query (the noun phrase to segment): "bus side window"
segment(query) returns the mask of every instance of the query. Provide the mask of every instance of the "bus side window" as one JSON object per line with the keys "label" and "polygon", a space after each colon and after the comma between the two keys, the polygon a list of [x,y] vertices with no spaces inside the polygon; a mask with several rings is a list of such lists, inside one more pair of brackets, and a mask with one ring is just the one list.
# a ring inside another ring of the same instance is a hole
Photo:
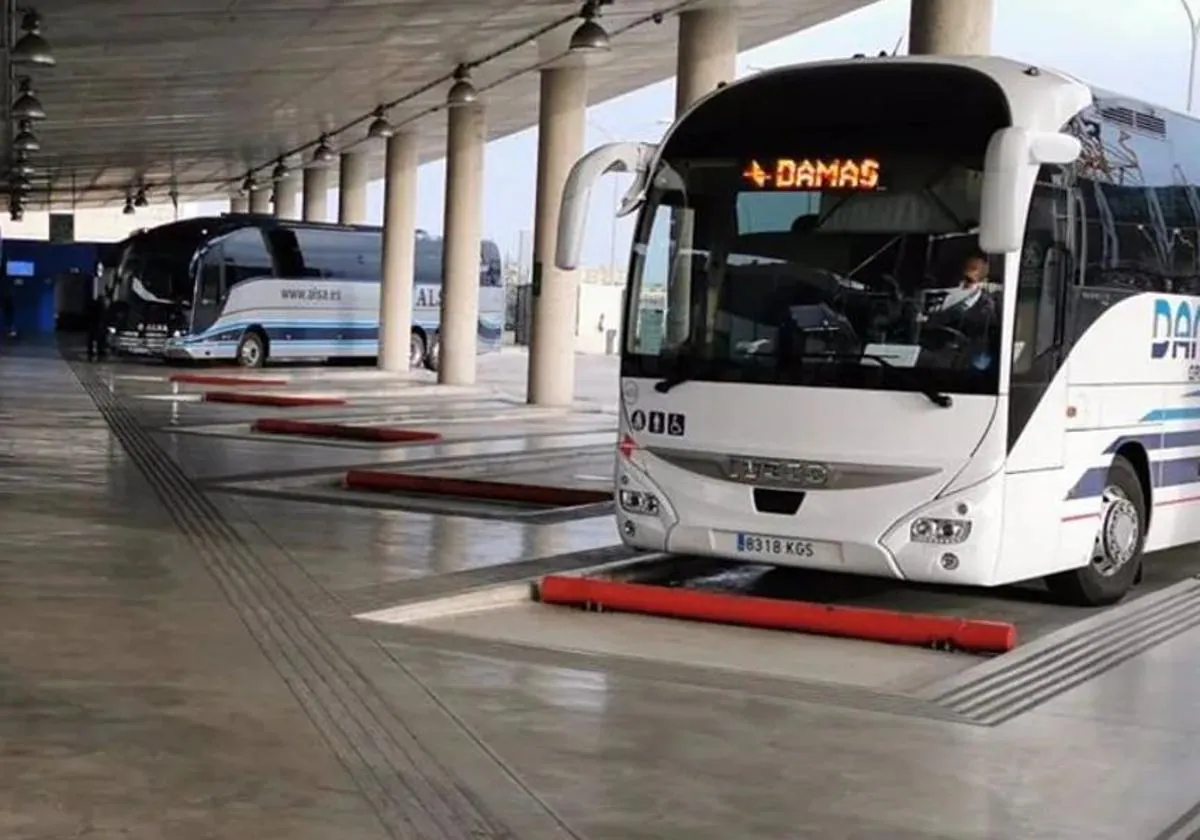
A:
{"label": "bus side window", "polygon": [[200,287],[198,297],[198,306],[215,306],[222,295],[224,261],[221,245],[217,243],[205,255],[202,262],[200,276]]}
{"label": "bus side window", "polygon": [[225,260],[225,294],[235,285],[245,280],[273,276],[272,262],[264,244],[261,229],[247,226],[232,233],[221,242]]}
{"label": "bus side window", "polygon": [[297,237],[293,231],[285,228],[275,228],[266,232],[267,240],[273,255],[275,271],[277,277],[288,279],[295,279],[305,276],[304,264]]}
{"label": "bus side window", "polygon": [[1061,319],[1065,288],[1072,262],[1068,233],[1069,227],[1069,193],[1065,190],[1038,183],[1032,197],[1018,275],[1014,330],[1012,371],[1014,375],[1032,374],[1035,363],[1048,352],[1054,350],[1061,340]]}

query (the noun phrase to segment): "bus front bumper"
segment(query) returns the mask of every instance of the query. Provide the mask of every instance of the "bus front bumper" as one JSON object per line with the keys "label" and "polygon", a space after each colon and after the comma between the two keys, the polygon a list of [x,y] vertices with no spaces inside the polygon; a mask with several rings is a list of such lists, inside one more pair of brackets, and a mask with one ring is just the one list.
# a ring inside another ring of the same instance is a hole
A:
{"label": "bus front bumper", "polygon": [[170,360],[176,360],[185,361],[203,358],[205,354],[198,352],[199,348],[194,345],[190,345],[185,342],[183,337],[173,337],[166,340],[162,353],[164,357]]}
{"label": "bus front bumper", "polygon": [[645,550],[726,558],[759,564],[807,568],[946,585],[995,586],[1002,503],[1002,476],[942,498],[876,494],[859,491],[809,491],[794,515],[763,514],[755,510],[750,486],[700,477],[640,452],[636,460],[620,459],[617,471],[618,530],[625,544]]}
{"label": "bus front bumper", "polygon": [[108,344],[111,350],[119,353],[138,356],[157,357],[163,356],[168,339],[165,334],[144,334],[130,330],[110,330],[108,336]]}

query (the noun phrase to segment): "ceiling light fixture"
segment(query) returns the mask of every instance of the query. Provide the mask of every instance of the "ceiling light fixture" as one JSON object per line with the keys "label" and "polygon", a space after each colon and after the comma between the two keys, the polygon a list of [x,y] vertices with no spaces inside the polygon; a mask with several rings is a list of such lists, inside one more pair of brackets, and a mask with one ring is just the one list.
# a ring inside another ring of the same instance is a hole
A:
{"label": "ceiling light fixture", "polygon": [[34,167],[25,154],[21,153],[17,153],[13,158],[10,167],[10,172],[17,175],[32,176],[35,171]]}
{"label": "ceiling light fixture", "polygon": [[282,158],[279,158],[271,174],[272,181],[277,182],[281,181],[288,177],[289,173],[288,167],[283,162]]}
{"label": "ceiling light fixture", "polygon": [[447,107],[459,107],[469,105],[477,101],[478,93],[470,80],[470,68],[465,64],[459,64],[454,71],[454,82],[447,95]]}
{"label": "ceiling light fixture", "polygon": [[370,140],[387,139],[395,135],[395,129],[387,119],[383,107],[379,105],[374,112],[374,117],[368,128],[367,137]]}
{"label": "ceiling light fixture", "polygon": [[11,113],[14,118],[29,120],[42,120],[46,118],[46,113],[40,101],[33,92],[31,78],[22,76],[19,80],[19,95],[12,105]]}
{"label": "ceiling light fixture", "polygon": [[35,10],[26,10],[23,15],[20,27],[23,33],[13,46],[10,52],[10,61],[15,64],[26,64],[44,66],[53,66],[57,63],[50,45],[40,33],[41,27],[41,17]]}
{"label": "ceiling light fixture", "polygon": [[608,33],[595,19],[598,14],[598,3],[593,0],[589,0],[583,5],[580,15],[583,21],[576,29],[571,37],[568,49],[569,53],[601,53],[610,51],[611,45]]}
{"label": "ceiling light fixture", "polygon": [[322,134],[317,145],[312,154],[312,163],[318,165],[327,164],[334,160],[335,154],[329,144],[327,135]]}
{"label": "ceiling light fixture", "polygon": [[247,173],[241,185],[241,192],[245,194],[249,194],[257,189],[257,185],[255,181],[252,173]]}
{"label": "ceiling light fixture", "polygon": [[32,152],[40,150],[40,143],[31,130],[31,123],[27,120],[21,120],[18,124],[19,131],[12,141],[12,148],[17,151]]}

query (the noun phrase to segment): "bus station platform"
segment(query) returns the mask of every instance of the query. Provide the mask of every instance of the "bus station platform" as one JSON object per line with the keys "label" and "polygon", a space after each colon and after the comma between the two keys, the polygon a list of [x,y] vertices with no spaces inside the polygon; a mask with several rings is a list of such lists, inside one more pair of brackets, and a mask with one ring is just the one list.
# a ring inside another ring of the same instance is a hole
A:
{"label": "bus station platform", "polygon": [[[618,543],[609,491],[615,453],[615,365],[612,357],[579,357],[579,399],[572,410],[530,409],[517,388],[526,360],[516,349],[480,359],[480,386],[444,389],[423,372],[401,380],[366,369],[282,368],[251,372],[112,362],[91,365],[56,347],[0,347],[3,554],[0,558],[0,838],[30,837],[497,840],[803,838],[871,840],[1182,840],[1200,834],[1200,551],[1190,548],[1152,557],[1135,596],[1107,611],[1058,608],[1035,585],[988,592],[951,590],[630,552]],[[799,604],[989,622],[1014,627],[1014,644],[1005,652],[867,641],[680,618],[547,597],[593,580],[620,591],[763,598],[784,609]],[[207,398],[213,392],[251,396],[231,402]]]}

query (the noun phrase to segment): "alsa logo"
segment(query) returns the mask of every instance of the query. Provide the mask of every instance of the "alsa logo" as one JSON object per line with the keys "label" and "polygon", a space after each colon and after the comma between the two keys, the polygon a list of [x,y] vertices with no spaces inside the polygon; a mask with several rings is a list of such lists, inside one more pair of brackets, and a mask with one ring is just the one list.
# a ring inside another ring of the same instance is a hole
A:
{"label": "alsa logo", "polygon": [[1156,360],[1165,358],[1195,360],[1198,356],[1198,333],[1200,333],[1200,302],[1190,302],[1186,300],[1175,301],[1159,298],[1154,301],[1153,334],[1151,349],[1151,357]]}

